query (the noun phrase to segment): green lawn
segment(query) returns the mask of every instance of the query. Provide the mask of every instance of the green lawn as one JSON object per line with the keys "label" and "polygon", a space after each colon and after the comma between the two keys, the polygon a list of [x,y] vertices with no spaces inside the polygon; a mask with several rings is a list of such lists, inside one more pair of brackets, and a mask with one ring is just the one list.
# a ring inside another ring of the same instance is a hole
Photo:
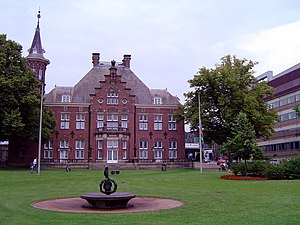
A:
{"label": "green lawn", "polygon": [[188,224],[231,224],[237,224],[241,225],[252,224],[256,225],[261,224],[269,225],[274,224],[300,225],[300,180],[258,181],[237,181],[223,180],[219,178],[223,173],[219,172],[204,171],[202,175],[196,169],[169,169],[166,173],[158,170],[122,170],[120,175],[110,176],[118,182],[118,191],[134,193],[138,196],[148,196],[178,199],[184,203],[182,207],[174,209],[149,212],[106,214],[87,214],[46,211],[31,207],[31,203],[37,201],[58,198],[77,197],[86,192],[98,192],[100,181],[104,178],[102,170],[78,170],[74,169],[69,174],[63,170],[51,169],[41,171],[41,175],[32,174],[27,170],[0,169],[0,188],[1,192],[0,203],[0,224],[11,225],[46,225],[109,224],[141,224],[164,224],[168,225],[175,224],[181,225]]}

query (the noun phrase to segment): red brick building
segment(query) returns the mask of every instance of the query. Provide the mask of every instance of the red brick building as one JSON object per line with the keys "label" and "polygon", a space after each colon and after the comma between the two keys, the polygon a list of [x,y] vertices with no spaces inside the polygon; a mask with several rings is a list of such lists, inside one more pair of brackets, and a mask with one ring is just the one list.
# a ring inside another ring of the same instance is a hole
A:
{"label": "red brick building", "polygon": [[166,90],[150,89],[134,74],[130,68],[131,55],[124,55],[122,62],[110,62],[100,61],[100,53],[92,53],[92,69],[73,87],[56,87],[45,96],[45,105],[53,111],[57,124],[55,133],[51,139],[45,144],[42,158],[51,162],[61,162],[70,161],[76,163],[87,163],[94,167],[106,163],[126,163],[135,161],[146,162],[176,161],[185,158],[184,121],[176,122],[175,115],[178,111],[179,100]]}

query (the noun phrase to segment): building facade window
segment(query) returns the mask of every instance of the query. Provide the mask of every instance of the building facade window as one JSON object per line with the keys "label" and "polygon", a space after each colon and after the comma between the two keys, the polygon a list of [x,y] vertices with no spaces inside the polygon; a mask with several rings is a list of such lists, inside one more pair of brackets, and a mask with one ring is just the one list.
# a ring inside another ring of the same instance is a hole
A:
{"label": "building facade window", "polygon": [[153,104],[162,104],[162,100],[161,97],[154,97],[154,101]]}
{"label": "building facade window", "polygon": [[103,141],[102,140],[98,140],[97,143],[97,149],[98,155],[98,159],[103,159]]}
{"label": "building facade window", "polygon": [[70,123],[70,114],[68,113],[61,113],[60,129],[69,129]]}
{"label": "building facade window", "polygon": [[148,115],[139,115],[139,130],[148,130]]}
{"label": "building facade window", "polygon": [[148,141],[145,139],[141,140],[139,142],[139,158],[142,159],[148,159]]}
{"label": "building facade window", "polygon": [[118,114],[112,113],[111,114],[107,114],[107,130],[118,130]]}
{"label": "building facade window", "polygon": [[122,157],[123,159],[127,159],[127,142],[128,144],[127,140],[123,140],[122,143]]}
{"label": "building facade window", "polygon": [[288,113],[287,113],[280,115],[280,121],[285,121],[295,119],[297,118],[297,115],[295,111],[292,112]]}
{"label": "building facade window", "polygon": [[122,114],[121,117],[121,128],[123,129],[127,129],[128,127],[128,115],[126,114]]}
{"label": "building facade window", "polygon": [[85,114],[81,113],[77,113],[76,116],[76,129],[83,129],[81,130],[85,129]]}
{"label": "building facade window", "polygon": [[107,93],[107,104],[116,104],[114,105],[118,104],[118,93],[114,91],[111,91]]}
{"label": "building facade window", "polygon": [[170,140],[169,143],[169,158],[172,159],[177,159],[177,141],[175,140]]}
{"label": "building facade window", "polygon": [[118,159],[118,140],[116,139],[108,139],[107,142],[107,160],[109,161],[116,162]]}
{"label": "building facade window", "polygon": [[48,140],[44,145],[44,159],[52,159],[53,157],[53,142],[52,140]]}
{"label": "building facade window", "polygon": [[83,139],[78,139],[80,140],[76,140],[75,143],[75,159],[84,159],[84,145],[85,143]]}
{"label": "building facade window", "polygon": [[154,115],[154,130],[162,130],[162,115]]}
{"label": "building facade window", "polygon": [[71,102],[71,96],[69,95],[62,95],[61,103],[62,102]]}
{"label": "building facade window", "polygon": [[176,126],[176,121],[174,117],[174,115],[168,115],[168,130],[176,130],[177,129]]}
{"label": "building facade window", "polygon": [[60,159],[60,162],[63,163],[70,157],[68,157],[69,155],[69,140],[67,139],[64,139],[60,140],[60,152],[59,150],[60,154],[59,152]]}
{"label": "building facade window", "polygon": [[157,159],[162,159],[162,154],[163,156],[162,152],[163,152],[162,140],[158,139],[159,140],[155,140],[154,143],[154,150],[153,148],[154,152],[154,158]]}
{"label": "building facade window", "polygon": [[102,131],[104,127],[104,114],[102,113],[98,113],[97,116],[97,129],[100,131]]}
{"label": "building facade window", "polygon": [[69,149],[69,140],[67,139],[61,139],[60,142],[60,148],[63,149]]}

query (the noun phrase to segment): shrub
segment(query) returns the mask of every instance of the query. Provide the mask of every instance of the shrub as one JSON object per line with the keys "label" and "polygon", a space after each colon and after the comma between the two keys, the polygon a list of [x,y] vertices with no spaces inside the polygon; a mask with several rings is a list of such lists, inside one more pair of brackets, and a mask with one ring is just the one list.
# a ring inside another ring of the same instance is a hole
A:
{"label": "shrub", "polygon": [[232,163],[230,167],[230,168],[234,175],[240,175],[245,176],[245,175],[257,177],[264,177],[268,179],[278,180],[279,179],[299,179],[300,177],[300,157],[295,157],[288,160],[283,161],[281,164],[272,164],[271,165],[269,161],[258,160],[251,162],[246,163],[248,164],[242,163]]}
{"label": "shrub", "polygon": [[288,179],[299,179],[300,177],[300,157],[295,157],[288,160],[283,161],[282,164],[283,169],[285,178]]}
{"label": "shrub", "polygon": [[284,179],[284,172],[283,168],[281,164],[269,164],[265,169],[265,170],[262,176],[272,180]]}

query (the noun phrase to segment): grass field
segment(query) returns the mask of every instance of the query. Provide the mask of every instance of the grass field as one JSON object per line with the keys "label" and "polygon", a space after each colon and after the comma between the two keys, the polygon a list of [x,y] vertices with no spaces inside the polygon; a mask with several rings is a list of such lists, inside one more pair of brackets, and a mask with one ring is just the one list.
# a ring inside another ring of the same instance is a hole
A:
{"label": "grass field", "polygon": [[0,169],[0,224],[7,225],[73,225],[82,224],[86,225],[93,224],[153,224],[158,225],[162,224],[169,225],[176,224],[180,225],[187,224],[227,224],[252,225],[264,224],[268,225],[275,224],[300,225],[300,180],[258,181],[236,181],[220,179],[221,172],[204,171],[202,175],[196,169],[169,169],[166,173],[158,170],[124,170],[118,175],[110,176],[118,182],[118,191],[134,193],[138,196],[145,196],[171,198],[183,201],[183,206],[179,208],[149,212],[106,214],[91,214],[71,213],[47,211],[31,207],[31,203],[37,201],[58,198],[77,197],[86,192],[98,192],[100,182],[103,178],[103,170],[73,170],[69,174],[63,170],[54,169],[42,170],[41,175],[31,174],[28,170],[6,169]]}

